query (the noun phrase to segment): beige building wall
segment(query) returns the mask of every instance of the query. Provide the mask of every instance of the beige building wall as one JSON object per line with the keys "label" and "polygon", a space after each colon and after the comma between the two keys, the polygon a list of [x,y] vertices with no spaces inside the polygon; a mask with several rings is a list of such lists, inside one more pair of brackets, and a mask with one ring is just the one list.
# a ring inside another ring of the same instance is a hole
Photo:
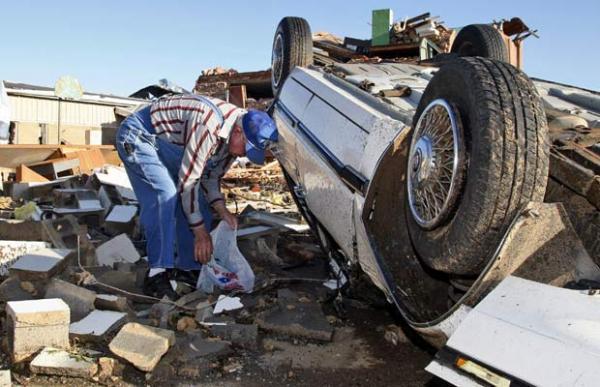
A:
{"label": "beige building wall", "polygon": [[[58,100],[34,97],[9,95],[11,110],[11,121],[15,121],[15,137],[14,142],[18,144],[40,144],[40,136],[46,144],[59,144],[58,126],[59,104]],[[73,101],[60,101],[60,141],[75,145],[80,144],[87,144],[87,139],[97,137],[86,135],[87,131],[94,130],[110,129],[116,127],[116,119],[114,111],[114,106],[90,103],[85,103]]]}
{"label": "beige building wall", "polygon": [[[15,135],[14,144],[40,144],[40,140],[42,144],[59,144],[58,131],[58,126],[55,124],[41,124],[29,122],[15,122]],[[97,141],[90,144],[88,131],[102,131],[101,128],[97,127],[70,125],[61,125],[61,136],[60,140],[65,143],[75,145],[100,145],[103,141]],[[103,128],[104,132],[105,130],[114,131],[114,124]],[[95,136],[91,136],[97,138],[102,138],[102,136]]]}

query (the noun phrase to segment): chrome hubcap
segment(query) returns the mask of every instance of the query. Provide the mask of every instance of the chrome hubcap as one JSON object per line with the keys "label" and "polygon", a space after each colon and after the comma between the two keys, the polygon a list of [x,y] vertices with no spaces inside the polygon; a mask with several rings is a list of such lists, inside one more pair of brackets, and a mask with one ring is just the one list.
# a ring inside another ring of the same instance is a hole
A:
{"label": "chrome hubcap", "polygon": [[440,98],[433,101],[425,108],[418,121],[412,138],[407,170],[408,194],[409,206],[414,219],[422,228],[431,229],[442,223],[453,208],[457,196],[462,174],[463,155],[462,132],[459,119],[450,104]]}
{"label": "chrome hubcap", "polygon": [[278,34],[275,39],[273,46],[272,55],[272,82],[275,87],[278,87],[280,82],[283,69],[283,39],[281,34]]}
{"label": "chrome hubcap", "polygon": [[418,140],[415,146],[415,153],[412,162],[412,168],[416,182],[419,184],[423,184],[431,175],[432,171],[435,167],[434,162],[434,156],[431,138],[425,135]]}

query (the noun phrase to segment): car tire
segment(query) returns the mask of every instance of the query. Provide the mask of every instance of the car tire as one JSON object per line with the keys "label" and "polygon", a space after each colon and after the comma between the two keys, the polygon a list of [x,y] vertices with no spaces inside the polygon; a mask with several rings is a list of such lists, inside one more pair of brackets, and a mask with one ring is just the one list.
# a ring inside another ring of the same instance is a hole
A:
{"label": "car tire", "polygon": [[472,24],[464,27],[460,30],[452,45],[451,53],[455,53],[461,56],[478,56],[501,61],[508,62],[509,60],[506,44],[501,34],[497,29],[490,25],[484,24]]}
{"label": "car tire", "polygon": [[313,63],[312,38],[311,30],[308,23],[305,19],[297,17],[285,17],[280,22],[276,30],[273,42],[271,66],[271,83],[274,97],[278,95],[285,80],[296,66],[305,67]]}
{"label": "car tire", "polygon": [[[524,73],[504,62],[475,57],[471,58],[459,58],[441,67],[429,83],[421,99],[414,117],[407,171],[407,224],[412,243],[420,258],[430,267],[439,271],[461,275],[478,275],[499,244],[510,224],[528,202],[543,200],[548,176],[549,152],[546,117],[535,87]],[[428,173],[422,173],[421,165],[436,165],[426,162],[429,156],[417,157],[427,132],[427,126],[435,127],[433,119],[427,124],[427,119],[435,114],[445,118],[445,105],[454,113],[457,141],[441,143],[447,158],[439,152],[430,159],[440,163],[449,160],[447,154],[456,154],[451,169],[456,174],[435,175],[442,170],[431,167]],[[446,196],[440,188],[432,195],[418,194],[436,186],[433,182],[437,177],[439,186],[452,187],[447,181],[455,183]],[[428,215],[436,213],[436,208],[444,209],[439,219]],[[427,197],[431,206],[426,206],[423,197]]]}

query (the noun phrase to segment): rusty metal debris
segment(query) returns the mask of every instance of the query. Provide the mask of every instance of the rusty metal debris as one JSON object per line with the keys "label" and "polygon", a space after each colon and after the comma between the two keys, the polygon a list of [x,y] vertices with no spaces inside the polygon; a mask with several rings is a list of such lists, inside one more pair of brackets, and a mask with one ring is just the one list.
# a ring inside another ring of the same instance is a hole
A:
{"label": "rusty metal debris", "polygon": [[271,101],[273,96],[271,89],[271,70],[240,73],[232,69],[226,70],[216,68],[214,69],[204,70],[197,80],[193,91],[198,94],[207,95],[229,101],[241,107],[265,110]]}
{"label": "rusty metal debris", "polygon": [[[388,44],[373,44],[371,40],[348,37],[339,37],[328,32],[318,32],[313,35],[315,65],[330,66],[336,63],[377,63],[383,60],[395,62],[411,62],[425,64],[439,54],[447,54],[452,52],[452,46],[460,29],[448,27],[438,16],[433,16],[428,12],[412,17],[406,17],[392,23],[389,29]],[[511,64],[521,68],[522,61],[521,44],[523,40],[530,36],[537,36],[537,30],[531,30],[519,17],[491,23],[496,30],[500,32],[508,49],[508,57]]]}

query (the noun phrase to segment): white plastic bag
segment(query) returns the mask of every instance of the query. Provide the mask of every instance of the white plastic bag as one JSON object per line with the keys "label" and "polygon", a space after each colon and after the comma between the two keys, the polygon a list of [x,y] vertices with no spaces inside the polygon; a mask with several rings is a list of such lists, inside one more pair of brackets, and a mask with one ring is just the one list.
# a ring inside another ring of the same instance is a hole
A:
{"label": "white plastic bag", "polygon": [[240,290],[246,292],[251,292],[254,286],[255,276],[250,266],[240,251],[237,246],[237,231],[231,228],[226,222],[222,221],[211,233],[213,244],[213,255],[211,260],[207,264],[203,265],[200,275],[198,279],[197,288],[207,293],[212,293],[214,285],[224,290]]}

